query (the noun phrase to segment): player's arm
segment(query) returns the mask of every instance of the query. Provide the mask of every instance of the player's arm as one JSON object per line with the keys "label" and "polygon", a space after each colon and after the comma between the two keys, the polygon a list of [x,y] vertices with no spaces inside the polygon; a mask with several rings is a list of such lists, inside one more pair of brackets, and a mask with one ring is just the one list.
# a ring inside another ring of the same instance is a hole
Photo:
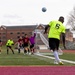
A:
{"label": "player's arm", "polygon": [[66,50],[65,41],[65,33],[62,33],[62,36],[63,46]]}
{"label": "player's arm", "polygon": [[13,45],[17,45],[19,43],[17,42]]}
{"label": "player's arm", "polygon": [[47,33],[48,33],[48,29],[51,27],[48,25],[46,25],[45,28],[44,34]]}
{"label": "player's arm", "polygon": [[31,44],[30,39],[27,40],[29,40],[28,43],[30,46]]}
{"label": "player's arm", "polygon": [[36,37],[36,33],[34,33],[34,39]]}

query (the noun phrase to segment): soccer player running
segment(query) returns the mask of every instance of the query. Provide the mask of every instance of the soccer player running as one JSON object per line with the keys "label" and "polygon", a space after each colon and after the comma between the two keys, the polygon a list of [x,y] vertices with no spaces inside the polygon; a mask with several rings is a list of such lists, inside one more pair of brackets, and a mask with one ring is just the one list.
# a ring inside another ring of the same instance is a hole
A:
{"label": "soccer player running", "polygon": [[7,55],[9,52],[9,48],[11,50],[14,55],[14,50],[12,49],[12,45],[14,45],[14,43],[11,37],[7,42],[6,44],[7,48]]}
{"label": "soccer player running", "polygon": [[[50,50],[53,50],[54,58],[55,56],[55,61],[59,62],[58,63],[58,64],[63,65],[63,63],[59,58],[58,52],[60,40],[60,35],[62,35],[63,45],[64,48],[66,48],[65,45],[65,26],[63,25],[64,19],[63,15],[62,17],[61,15],[58,20],[59,21],[53,21],[49,22],[49,23],[45,28],[45,32],[43,33],[48,33],[49,43]],[[49,30],[49,31],[48,32],[48,30]]]}

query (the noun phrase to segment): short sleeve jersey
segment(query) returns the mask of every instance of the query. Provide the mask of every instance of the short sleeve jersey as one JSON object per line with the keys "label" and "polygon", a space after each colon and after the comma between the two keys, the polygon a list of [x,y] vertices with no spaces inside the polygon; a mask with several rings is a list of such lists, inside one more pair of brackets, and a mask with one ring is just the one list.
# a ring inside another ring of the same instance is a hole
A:
{"label": "short sleeve jersey", "polygon": [[29,43],[29,38],[27,37],[26,39],[26,36],[23,40],[24,43]]}
{"label": "short sleeve jersey", "polygon": [[19,44],[23,44],[23,39],[19,39],[18,42]]}
{"label": "short sleeve jersey", "polygon": [[51,21],[49,24],[50,28],[48,36],[48,38],[55,38],[60,40],[60,37],[61,33],[65,33],[65,26],[61,23],[63,22],[57,21]]}
{"label": "short sleeve jersey", "polygon": [[13,40],[8,40],[6,44],[6,46],[12,46],[10,45],[14,44]]}

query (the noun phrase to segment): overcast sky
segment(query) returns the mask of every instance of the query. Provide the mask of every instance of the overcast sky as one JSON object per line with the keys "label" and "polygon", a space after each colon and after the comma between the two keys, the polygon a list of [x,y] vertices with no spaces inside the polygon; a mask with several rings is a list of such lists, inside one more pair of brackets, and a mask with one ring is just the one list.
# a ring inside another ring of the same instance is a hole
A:
{"label": "overcast sky", "polygon": [[[47,24],[52,20],[57,20],[60,15],[61,17],[61,15],[65,17],[65,23],[64,23],[65,25],[67,21],[67,17],[69,13],[73,8],[75,4],[75,0],[0,0],[0,25],[33,25],[42,23],[43,24]],[[46,7],[48,9],[46,10],[48,11],[44,12],[41,11],[42,7]]]}

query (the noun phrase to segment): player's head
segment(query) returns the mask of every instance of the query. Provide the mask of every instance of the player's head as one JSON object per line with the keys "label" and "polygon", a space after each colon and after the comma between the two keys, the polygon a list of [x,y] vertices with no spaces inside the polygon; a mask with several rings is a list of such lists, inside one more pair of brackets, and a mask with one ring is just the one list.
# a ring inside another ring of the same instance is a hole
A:
{"label": "player's head", "polygon": [[61,16],[59,17],[59,21],[63,23],[64,22],[64,18],[65,17]]}
{"label": "player's head", "polygon": [[25,36],[26,37],[28,37],[26,33]]}
{"label": "player's head", "polygon": [[13,40],[11,37],[10,40]]}
{"label": "player's head", "polygon": [[22,39],[21,35],[19,38]]}

